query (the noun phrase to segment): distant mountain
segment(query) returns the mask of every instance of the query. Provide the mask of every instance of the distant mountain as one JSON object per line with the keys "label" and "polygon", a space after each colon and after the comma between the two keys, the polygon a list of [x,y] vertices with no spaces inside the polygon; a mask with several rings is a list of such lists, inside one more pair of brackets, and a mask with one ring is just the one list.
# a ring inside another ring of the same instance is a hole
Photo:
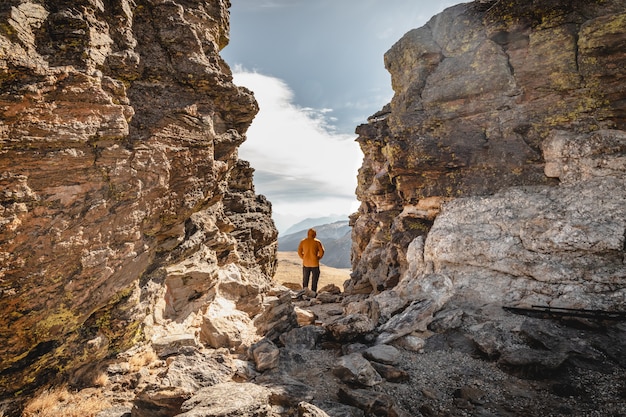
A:
{"label": "distant mountain", "polygon": [[329,215],[324,217],[312,218],[307,218],[296,223],[283,232],[278,231],[282,234],[286,235],[299,232],[303,230],[307,230],[312,227],[316,227],[320,225],[325,225],[336,222],[341,221],[348,222],[348,215]]}
{"label": "distant mountain", "polygon": [[325,248],[325,255],[322,261],[325,265],[337,268],[351,268],[351,262],[350,258],[351,250],[351,228],[347,220],[342,220],[327,224],[308,224],[308,219],[299,223],[300,229],[296,232],[280,236],[278,240],[278,251],[296,251],[301,240],[306,237],[308,229],[312,227],[317,231],[317,238],[321,240]]}
{"label": "distant mountain", "polygon": [[[272,214],[272,218],[279,233],[280,234],[285,234],[287,230],[291,227],[296,223],[302,220],[303,217],[290,214],[284,214],[273,212]],[[324,223],[323,221],[319,223]]]}

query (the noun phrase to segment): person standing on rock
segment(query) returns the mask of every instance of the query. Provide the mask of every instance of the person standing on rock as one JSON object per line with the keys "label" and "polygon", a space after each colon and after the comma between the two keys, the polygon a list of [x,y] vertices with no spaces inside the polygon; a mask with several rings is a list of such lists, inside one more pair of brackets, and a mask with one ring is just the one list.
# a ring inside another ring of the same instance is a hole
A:
{"label": "person standing on rock", "polygon": [[302,259],[303,269],[303,280],[302,284],[303,288],[307,288],[308,286],[310,276],[312,275],[312,283],[311,288],[313,292],[317,292],[317,286],[320,274],[320,260],[324,255],[325,250],[321,241],[316,238],[316,231],[312,228],[307,231],[307,238],[301,240],[298,247],[298,256]]}

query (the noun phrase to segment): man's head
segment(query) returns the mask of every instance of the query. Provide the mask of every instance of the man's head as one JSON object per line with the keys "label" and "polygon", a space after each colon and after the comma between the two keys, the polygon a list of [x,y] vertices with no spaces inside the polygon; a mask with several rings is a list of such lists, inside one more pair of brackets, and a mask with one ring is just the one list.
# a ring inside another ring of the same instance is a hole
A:
{"label": "man's head", "polygon": [[308,238],[314,238],[316,237],[316,233],[315,229],[311,228],[308,231]]}

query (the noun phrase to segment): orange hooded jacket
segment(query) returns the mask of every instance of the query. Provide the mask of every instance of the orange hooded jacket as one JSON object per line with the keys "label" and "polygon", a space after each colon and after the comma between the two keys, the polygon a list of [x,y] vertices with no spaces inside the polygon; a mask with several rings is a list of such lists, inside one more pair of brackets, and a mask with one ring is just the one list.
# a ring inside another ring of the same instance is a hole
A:
{"label": "orange hooded jacket", "polygon": [[308,229],[307,238],[300,241],[298,248],[298,256],[302,259],[304,267],[319,267],[319,261],[324,255],[324,247],[320,240],[316,239],[316,231],[313,229]]}

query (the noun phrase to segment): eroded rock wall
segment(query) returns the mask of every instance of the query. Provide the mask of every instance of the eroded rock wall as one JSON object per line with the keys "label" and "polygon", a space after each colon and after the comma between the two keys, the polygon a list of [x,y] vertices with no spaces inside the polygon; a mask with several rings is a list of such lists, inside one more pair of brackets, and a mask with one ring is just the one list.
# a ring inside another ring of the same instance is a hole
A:
{"label": "eroded rock wall", "polygon": [[[116,0],[111,1],[11,0],[0,4],[0,313],[0,398],[9,399],[124,349],[139,340],[154,340],[174,334],[189,336],[202,344],[221,343],[234,350],[257,339],[253,319],[266,311],[263,297],[274,271],[277,232],[271,219],[271,205],[254,191],[251,166],[238,158],[237,150],[259,107],[250,92],[233,84],[230,70],[218,53],[228,43],[229,0],[188,1]],[[240,318],[244,336],[233,336],[212,321],[211,311],[221,309]],[[217,328],[223,338],[205,336],[207,328]]]}
{"label": "eroded rock wall", "polygon": [[377,294],[436,273],[451,285],[451,293],[504,304],[531,303],[562,305],[581,308],[625,308],[626,272],[624,249],[626,227],[625,156],[626,38],[626,3],[622,0],[576,2],[552,1],[483,1],[457,5],[432,18],[424,27],[410,31],[384,55],[395,94],[390,104],[356,129],[365,158],[358,176],[359,211],[353,215],[353,275],[347,286],[347,293]]}

